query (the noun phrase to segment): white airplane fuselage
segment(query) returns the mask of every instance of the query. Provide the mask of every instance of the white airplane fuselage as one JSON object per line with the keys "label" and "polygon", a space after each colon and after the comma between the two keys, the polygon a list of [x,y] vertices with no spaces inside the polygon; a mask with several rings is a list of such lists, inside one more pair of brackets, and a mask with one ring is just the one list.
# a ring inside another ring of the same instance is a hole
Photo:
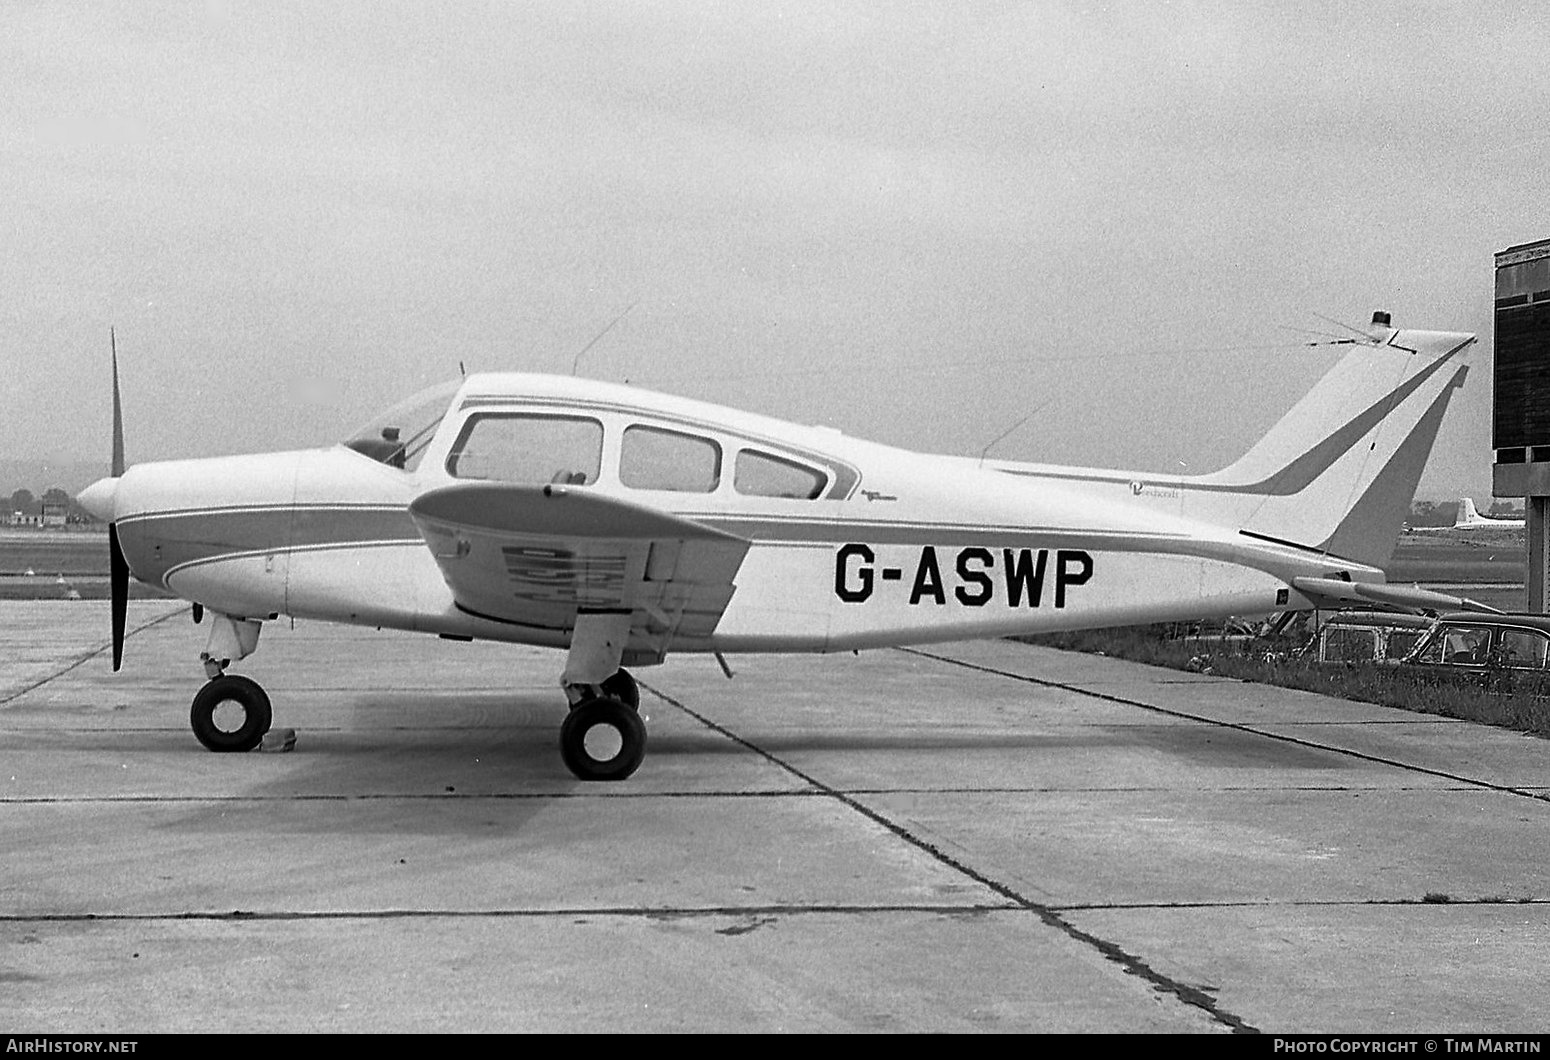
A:
{"label": "white airplane fuselage", "polygon": [[[523,376],[481,401],[492,382],[475,376],[454,403],[415,472],[399,470],[344,447],[136,465],[121,478],[115,500],[120,541],[134,576],[224,614],[259,619],[279,614],[456,636],[565,646],[567,630],[483,619],[461,608],[407,508],[417,495],[458,482],[445,467],[448,451],[469,417],[489,408],[563,407],[603,422],[605,442],[599,477],[583,489],[671,512],[752,541],[730,601],[711,635],[674,640],[676,651],[825,651],[1272,610],[1289,604],[1287,585],[1296,576],[1383,578],[1376,568],[1264,540],[1183,516],[1178,487],[1151,475],[1018,466],[1019,473],[966,458],[922,454],[689,402],[630,392],[627,401],[598,401],[599,383]],[[801,461],[831,476],[824,495],[812,500],[745,495],[726,473],[708,493],[630,489],[618,476],[618,437],[627,427],[661,425],[711,439],[729,456],[746,445]]]}

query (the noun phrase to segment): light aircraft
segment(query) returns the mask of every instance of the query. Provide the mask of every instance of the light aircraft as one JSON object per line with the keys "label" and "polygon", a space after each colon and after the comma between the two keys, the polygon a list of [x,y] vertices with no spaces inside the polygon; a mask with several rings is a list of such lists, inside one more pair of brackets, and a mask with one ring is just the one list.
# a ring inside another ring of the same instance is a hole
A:
{"label": "light aircraft", "polygon": [[563,762],[580,779],[624,779],[641,764],[647,741],[630,668],[660,664],[669,652],[736,652],[825,652],[1359,603],[1411,608],[1469,606],[1457,597],[1385,584],[1383,572],[1451,394],[1464,380],[1472,334],[1395,330],[1381,314],[1365,337],[1241,459],[1212,474],[1187,476],[921,454],[710,404],[577,377],[479,373],[417,395],[334,448],[125,465],[115,346],[112,474],[83,491],[79,502],[110,525],[113,669],[121,664],[129,576],[189,599],[213,621],[201,658],[208,681],[192,701],[193,733],[212,751],[252,750],[270,727],[273,709],[263,688],[227,669],[256,650],[263,623],[281,615],[564,649],[560,684],[571,708],[559,732]]}
{"label": "light aircraft", "polygon": [[1502,529],[1525,528],[1526,519],[1501,518],[1487,517],[1479,514],[1472,499],[1468,497],[1462,497],[1460,505],[1460,511],[1456,519],[1455,529],[1475,530],[1480,529]]}
{"label": "light aircraft", "polygon": [[1471,498],[1464,497],[1460,499],[1459,509],[1455,523],[1450,526],[1413,526],[1408,528],[1409,532],[1422,534],[1461,531],[1504,530],[1525,528],[1525,519],[1495,518],[1481,516]]}

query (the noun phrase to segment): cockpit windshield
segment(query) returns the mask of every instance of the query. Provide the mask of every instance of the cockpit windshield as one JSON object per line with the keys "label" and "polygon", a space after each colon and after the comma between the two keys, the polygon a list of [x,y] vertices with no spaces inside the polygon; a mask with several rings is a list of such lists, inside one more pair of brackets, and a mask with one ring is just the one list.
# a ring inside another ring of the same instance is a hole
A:
{"label": "cockpit windshield", "polygon": [[376,416],[343,443],[349,448],[385,465],[413,471],[444,417],[462,381],[454,380],[434,385],[393,406]]}

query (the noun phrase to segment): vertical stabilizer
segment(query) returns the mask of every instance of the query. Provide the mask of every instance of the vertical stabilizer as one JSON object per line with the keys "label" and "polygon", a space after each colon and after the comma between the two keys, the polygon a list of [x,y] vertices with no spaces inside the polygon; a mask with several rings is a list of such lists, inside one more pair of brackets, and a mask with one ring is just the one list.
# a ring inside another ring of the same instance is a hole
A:
{"label": "vertical stabilizer", "polygon": [[1467,374],[1466,353],[1475,336],[1463,333],[1407,331],[1375,326],[1372,341],[1359,344],[1241,459],[1220,472],[1193,481],[1187,504],[1190,514],[1255,535],[1322,549],[1375,567],[1387,561],[1402,527],[1450,398]]}

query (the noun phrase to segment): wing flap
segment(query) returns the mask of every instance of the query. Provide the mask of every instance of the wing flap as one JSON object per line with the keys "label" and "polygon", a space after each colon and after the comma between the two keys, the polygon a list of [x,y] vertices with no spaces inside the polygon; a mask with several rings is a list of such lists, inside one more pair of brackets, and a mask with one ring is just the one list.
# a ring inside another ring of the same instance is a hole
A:
{"label": "wing flap", "polygon": [[631,612],[631,648],[660,656],[675,637],[704,637],[713,632],[735,591],[734,581],[750,542],[697,522],[620,499],[559,486],[536,487],[480,482],[460,484],[429,491],[410,504],[410,512],[460,607],[475,614],[505,622],[564,630],[573,629],[578,611]]}

